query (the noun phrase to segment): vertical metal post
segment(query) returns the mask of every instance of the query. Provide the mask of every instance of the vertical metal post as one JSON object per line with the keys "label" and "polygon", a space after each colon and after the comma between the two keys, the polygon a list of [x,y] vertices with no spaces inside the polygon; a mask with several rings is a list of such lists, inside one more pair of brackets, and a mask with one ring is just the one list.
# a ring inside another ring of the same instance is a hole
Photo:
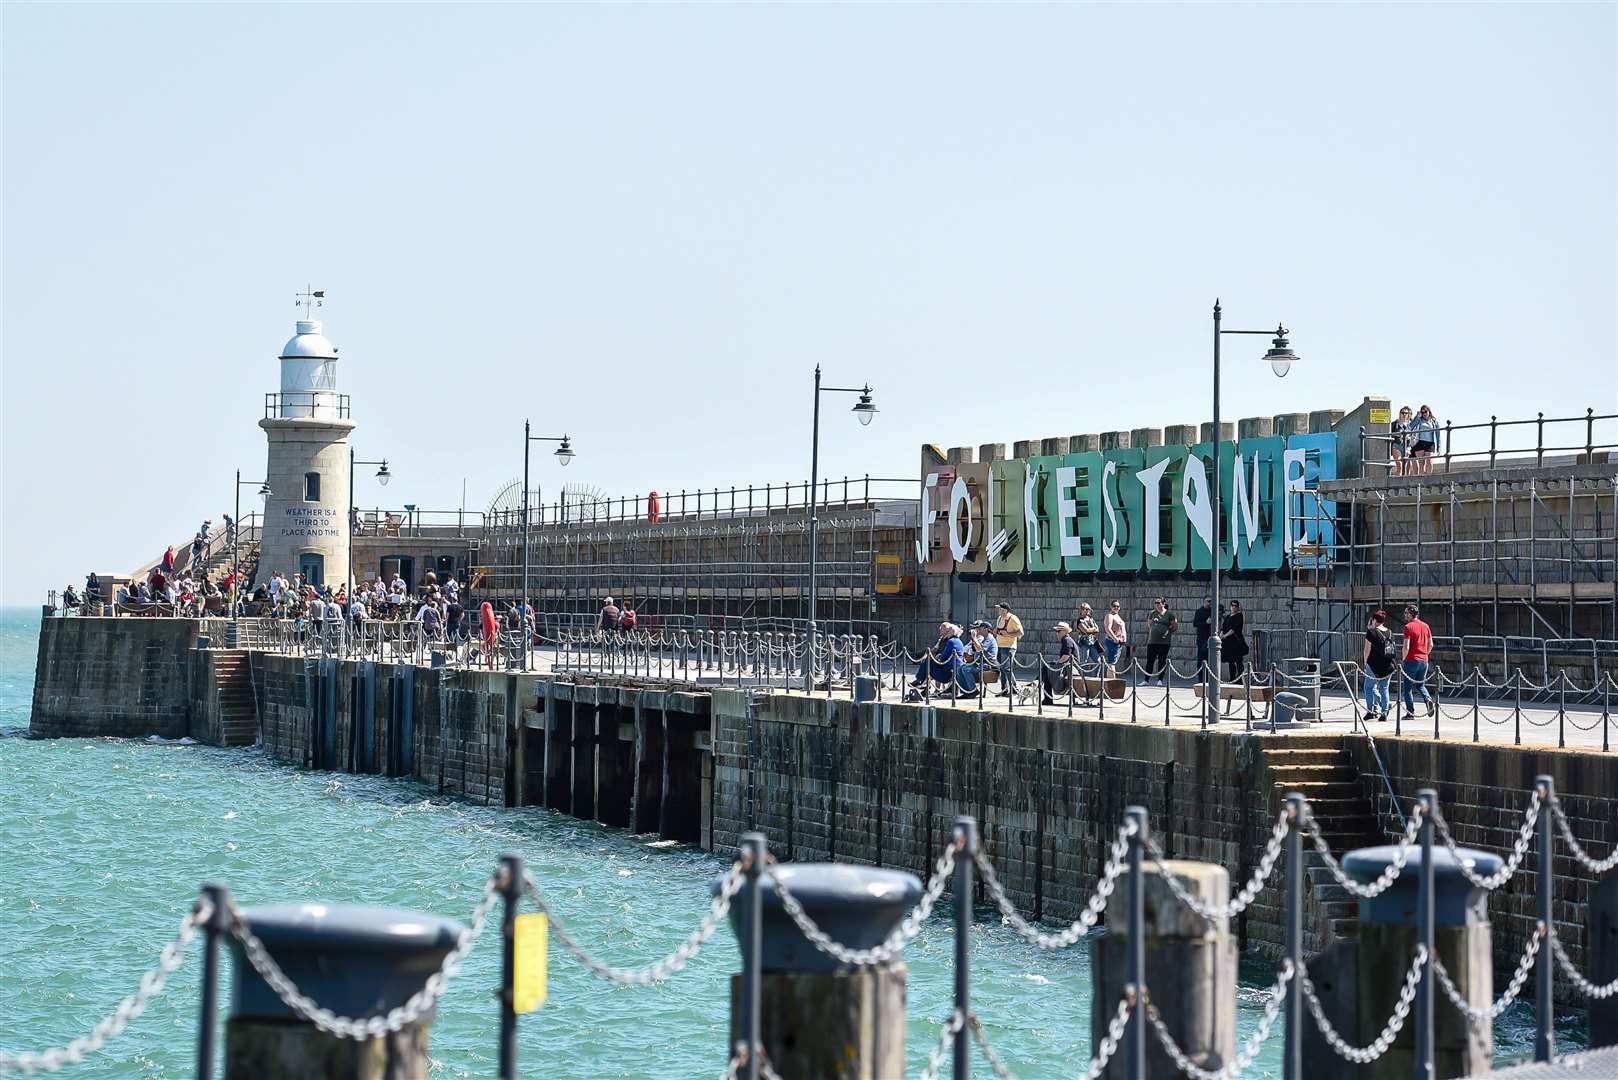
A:
{"label": "vertical metal post", "polygon": [[[1554,928],[1552,901],[1554,882],[1553,818],[1554,780],[1550,775],[1541,775],[1535,779],[1541,798],[1541,808],[1537,822],[1538,842],[1538,913],[1542,933],[1551,934]],[[1536,1020],[1535,1061],[1550,1062],[1555,1053],[1553,983],[1554,969],[1549,940],[1543,943],[1544,962],[1536,965],[1535,973],[1536,993]]]}
{"label": "vertical metal post", "polygon": [[1286,799],[1290,819],[1286,850],[1287,867],[1286,888],[1286,953],[1293,965],[1293,976],[1286,987],[1283,1071],[1283,1080],[1302,1080],[1302,1019],[1301,984],[1304,964],[1302,924],[1303,908],[1303,859],[1302,838],[1306,801],[1303,795],[1293,792]]}
{"label": "vertical metal post", "polygon": [[1498,419],[1496,415],[1491,415],[1490,424],[1489,463],[1491,470],[1495,467],[1496,463],[1497,447],[1497,429]]}
{"label": "vertical metal post", "polygon": [[508,854],[501,857],[499,889],[504,901],[501,929],[502,937],[502,974],[499,995],[501,1009],[498,1068],[500,1080],[517,1080],[517,1021],[514,1009],[515,946],[515,922],[523,893],[524,861],[520,855]]}
{"label": "vertical metal post", "polygon": [[953,1051],[953,1080],[967,1080],[970,1074],[971,1048],[969,986],[970,933],[972,924],[972,904],[974,857],[978,846],[977,823],[971,816],[958,816],[955,821],[954,836],[957,847],[953,887],[955,906],[955,951],[954,986],[955,1008],[963,1017],[962,1027],[955,1037]]}
{"label": "vertical metal post", "polygon": [[[1491,576],[1493,592],[1492,609],[1492,634],[1500,634],[1499,609],[1500,603],[1499,544],[1498,505],[1499,482],[1497,477],[1491,480],[1490,507],[1490,534]],[[1491,417],[1491,469],[1493,466],[1493,426]]]}
{"label": "vertical metal post", "polygon": [[202,885],[202,896],[213,906],[208,918],[203,924],[204,938],[202,980],[196,1070],[197,1080],[209,1080],[213,1076],[217,1028],[218,984],[218,958],[220,937],[227,932],[230,924],[230,891],[225,883],[212,882]]}
{"label": "vertical metal post", "polygon": [[761,1049],[762,889],[762,875],[767,859],[767,839],[763,833],[749,832],[742,836],[740,843],[745,881],[743,893],[746,898],[746,923],[744,929],[747,945],[741,983],[741,1038],[746,1048],[746,1058],[740,1074],[748,1080],[758,1080]]}
{"label": "vertical metal post", "polygon": [[1435,918],[1433,848],[1434,820],[1438,806],[1438,797],[1435,789],[1424,789],[1417,794],[1424,813],[1419,832],[1422,858],[1417,905],[1417,940],[1427,951],[1422,967],[1415,1004],[1415,1057],[1413,1073],[1414,1080],[1434,1080],[1434,988],[1433,959],[1435,946],[1434,923]]}
{"label": "vertical metal post", "polygon": [[[522,517],[522,581],[517,594],[523,610],[519,613],[519,627],[525,622],[521,617],[527,611],[530,565],[530,517],[529,500],[530,479],[529,475],[530,461],[530,421],[524,421]],[[529,652],[526,641],[523,653],[523,670],[529,670]]]}
{"label": "vertical metal post", "polygon": [[1542,466],[1543,462],[1544,446],[1544,415],[1542,411],[1537,414],[1536,439],[1536,466]]}
{"label": "vertical metal post", "polygon": [[1142,878],[1142,855],[1149,825],[1147,808],[1138,805],[1125,808],[1125,821],[1136,826],[1128,844],[1127,959],[1127,981],[1136,994],[1135,1006],[1129,1017],[1125,1035],[1126,1059],[1126,1077],[1130,1080],[1146,1080],[1146,1035],[1144,911],[1144,884]]}
{"label": "vertical metal post", "polygon": [[818,433],[821,369],[817,363],[814,374],[814,397],[812,427],[811,479],[808,488],[808,577],[807,644],[804,663],[804,693],[811,693],[813,689],[813,644],[815,639],[817,611],[817,525],[816,482],[818,478]]}
{"label": "vertical metal post", "polygon": [[1219,717],[1219,676],[1221,653],[1220,630],[1220,571],[1217,547],[1218,526],[1221,510],[1222,489],[1219,464],[1221,329],[1222,309],[1217,299],[1213,309],[1213,363],[1212,438],[1214,453],[1212,510],[1214,522],[1215,549],[1210,571],[1211,619],[1213,623],[1213,632],[1209,641],[1209,668],[1204,674],[1206,687],[1204,716],[1207,724],[1217,724]]}

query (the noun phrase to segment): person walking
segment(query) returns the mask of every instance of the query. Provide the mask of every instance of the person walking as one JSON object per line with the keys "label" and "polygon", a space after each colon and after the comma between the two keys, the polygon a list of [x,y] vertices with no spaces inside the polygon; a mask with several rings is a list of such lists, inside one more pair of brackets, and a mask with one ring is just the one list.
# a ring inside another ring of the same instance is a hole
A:
{"label": "person walking", "polygon": [[1001,686],[998,696],[1011,697],[1017,690],[1015,667],[1015,658],[1018,644],[1024,635],[1023,623],[1007,603],[1002,602],[997,605],[997,619],[995,631]]}
{"label": "person walking", "polygon": [[1176,614],[1168,609],[1165,597],[1159,596],[1154,601],[1154,610],[1148,617],[1148,636],[1145,672],[1151,685],[1163,685],[1167,672],[1169,654],[1173,635],[1179,629]]}
{"label": "person walking", "polygon": [[1425,703],[1427,715],[1432,716],[1436,710],[1433,698],[1426,685],[1432,645],[1432,635],[1429,625],[1419,618],[1417,606],[1407,605],[1404,609],[1403,646],[1404,653],[1401,665],[1401,694],[1404,707],[1403,719],[1414,719],[1414,694],[1418,690]]}
{"label": "person walking", "polygon": [[1244,669],[1248,648],[1245,636],[1245,622],[1240,601],[1232,599],[1229,603],[1229,612],[1220,622],[1221,656],[1227,668],[1226,680],[1232,682],[1238,681]]}
{"label": "person walking", "polygon": [[1204,669],[1208,661],[1213,618],[1210,598],[1205,598],[1193,617],[1193,628],[1195,633],[1197,678],[1199,682],[1205,679]]}
{"label": "person walking", "polygon": [[1386,721],[1390,710],[1388,682],[1395,668],[1392,639],[1385,625],[1387,616],[1385,611],[1377,610],[1368,617],[1362,659],[1364,670],[1364,696],[1367,721]]}
{"label": "person walking", "polygon": [[1109,605],[1109,610],[1103,621],[1102,633],[1107,677],[1115,677],[1117,663],[1128,643],[1128,631],[1121,612],[1121,602],[1116,600]]}

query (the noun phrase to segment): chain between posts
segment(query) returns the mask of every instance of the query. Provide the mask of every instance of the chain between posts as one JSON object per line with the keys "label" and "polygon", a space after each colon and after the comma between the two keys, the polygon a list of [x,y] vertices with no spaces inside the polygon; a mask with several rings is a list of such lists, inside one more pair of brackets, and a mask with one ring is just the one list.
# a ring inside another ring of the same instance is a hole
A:
{"label": "chain between posts", "polygon": [[599,961],[586,952],[566,930],[540,892],[531,874],[524,874],[523,891],[547,918],[550,931],[577,961],[592,974],[607,981],[636,986],[660,982],[683,969],[711,937],[728,912],[732,900],[744,884],[743,866],[739,861],[733,863],[707,913],[693,932],[666,957],[640,968],[619,968]]}
{"label": "chain between posts", "polygon": [[1552,928],[1548,934],[1555,957],[1569,979],[1582,994],[1596,1000],[1603,1000],[1618,994],[1618,978],[1605,984],[1596,984],[1590,981],[1574,964],[1563,948],[1558,934]]}
{"label": "chain between posts", "polygon": [[1363,899],[1370,899],[1379,895],[1392,885],[1402,871],[1416,842],[1424,816],[1422,805],[1418,803],[1409,815],[1404,832],[1389,864],[1376,879],[1367,884],[1362,884],[1349,877],[1331,851],[1316,822],[1311,814],[1306,826],[1315,849],[1336,881],[1352,894]]}
{"label": "chain between posts", "polygon": [[457,943],[447,954],[437,970],[430,975],[422,988],[389,1012],[363,1019],[342,1017],[321,1006],[298,989],[251,930],[238,907],[231,905],[229,933],[241,944],[245,958],[265,982],[294,1013],[320,1030],[340,1038],[355,1040],[367,1040],[395,1032],[417,1021],[434,1007],[450,979],[458,973],[460,964],[484,930],[489,912],[500,898],[499,874],[487,878],[483,893]]}
{"label": "chain between posts", "polygon": [[1408,1018],[1427,957],[1428,951],[1424,945],[1418,945],[1401,989],[1397,1003],[1389,1020],[1377,1037],[1365,1047],[1355,1047],[1345,1041],[1328,1020],[1306,971],[1296,973],[1304,998],[1317,1027],[1334,1052],[1346,1060],[1358,1064],[1367,1064],[1382,1056],[1392,1044]]}
{"label": "chain between posts", "polygon": [[1506,991],[1487,1008],[1481,1009],[1473,1007],[1455,985],[1441,959],[1435,954],[1433,958],[1433,966],[1440,985],[1453,1006],[1467,1017],[1471,1025],[1476,1026],[1496,1020],[1519,995],[1531,969],[1534,965],[1545,936],[1545,927],[1542,922],[1537,927],[1508,984]]}
{"label": "chain between posts", "polygon": [[1198,1080],[1235,1080],[1252,1064],[1268,1039],[1283,1005],[1287,986],[1295,976],[1295,968],[1291,959],[1286,957],[1282,963],[1279,976],[1271,988],[1260,1023],[1233,1061],[1216,1070],[1205,1069],[1195,1063],[1179,1046],[1170,1033],[1158,1010],[1147,995],[1147,1016],[1161,1045],[1181,1072]]}
{"label": "chain between posts", "polygon": [[1441,812],[1434,810],[1434,822],[1438,835],[1454,857],[1457,866],[1470,883],[1485,891],[1493,891],[1501,887],[1514,875],[1533,840],[1535,827],[1542,808],[1542,796],[1539,789],[1535,787],[1511,854],[1499,871],[1491,875],[1479,875],[1472,867],[1472,862],[1463,857]]}
{"label": "chain between posts", "polygon": [[[1587,854],[1575,836],[1560,804],[1560,799],[1553,797],[1551,806],[1558,829],[1574,857],[1587,869],[1596,874],[1603,874],[1618,866],[1618,847],[1604,859],[1597,860]],[[1535,794],[1536,802],[1539,795],[1537,788]]]}
{"label": "chain between posts", "polygon": [[[738,1041],[733,1048],[732,1055],[722,1076],[722,1080],[735,1080],[748,1063],[748,1050],[744,1042]],[[774,1070],[767,1053],[760,1048],[759,1071],[764,1080],[782,1080],[779,1074]]]}
{"label": "chain between posts", "polygon": [[1129,842],[1136,832],[1136,827],[1131,823],[1119,827],[1116,838],[1109,849],[1109,857],[1095,891],[1078,920],[1054,934],[1043,933],[1022,917],[1004,890],[987,858],[980,850],[977,857],[977,864],[991,897],[1006,920],[1024,939],[1042,949],[1052,950],[1068,948],[1078,942],[1096,925],[1116,884],[1117,879],[1124,871]]}
{"label": "chain between posts", "polygon": [[186,948],[195,937],[199,929],[214,916],[213,905],[205,898],[199,900],[180,922],[178,933],[161,951],[157,963],[141,977],[137,989],[121,1000],[113,1011],[96,1023],[89,1034],[73,1040],[63,1046],[49,1048],[42,1051],[14,1053],[0,1050],[0,1073],[16,1071],[29,1076],[37,1071],[54,1072],[66,1065],[81,1063],[87,1055],[98,1052],[105,1043],[121,1035],[133,1021],[143,1013],[149,1002],[164,990],[168,977],[182,965]]}
{"label": "chain between posts", "polygon": [[1162,870],[1160,877],[1175,897],[1184,905],[1204,919],[1211,920],[1234,917],[1252,903],[1273,871],[1291,824],[1289,811],[1284,809],[1279,815],[1254,874],[1234,898],[1224,904],[1209,904],[1193,896],[1181,885],[1176,876],[1163,867],[1166,857],[1154,839],[1148,838],[1146,848],[1149,856]]}
{"label": "chain between posts", "polygon": [[774,859],[770,861],[769,875],[783,910],[808,940],[819,950],[846,965],[864,967],[891,963],[918,933],[949,880],[961,842],[956,840],[947,845],[937,861],[934,872],[917,904],[882,944],[864,949],[851,949],[835,941],[816,924],[774,870]]}

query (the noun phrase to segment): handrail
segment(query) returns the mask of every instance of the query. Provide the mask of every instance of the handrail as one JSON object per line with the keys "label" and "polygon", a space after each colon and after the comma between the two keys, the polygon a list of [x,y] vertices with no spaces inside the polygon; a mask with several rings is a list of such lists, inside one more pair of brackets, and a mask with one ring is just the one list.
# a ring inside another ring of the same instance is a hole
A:
{"label": "handrail", "polygon": [[[1435,462],[1442,457],[1444,472],[1450,472],[1453,460],[1487,458],[1489,468],[1496,467],[1502,455],[1533,453],[1535,465],[1542,465],[1546,454],[1575,453],[1584,455],[1587,462],[1593,463],[1596,451],[1618,450],[1618,435],[1611,441],[1597,441],[1596,425],[1618,420],[1618,413],[1597,414],[1592,407],[1583,415],[1547,418],[1542,411],[1531,419],[1504,420],[1492,415],[1488,422],[1457,424],[1445,421],[1442,431],[1442,454],[1435,453],[1427,459]],[[1368,460],[1366,450],[1371,445],[1381,444],[1391,450],[1397,437],[1392,433],[1371,433],[1362,425],[1359,434],[1362,465],[1381,467],[1391,472],[1397,463],[1389,454],[1388,460]],[[1584,442],[1564,445],[1546,442],[1545,425],[1580,424],[1584,425]],[[1532,445],[1502,447],[1499,442],[1501,429],[1513,429],[1534,426],[1536,436]],[[1456,453],[1454,436],[1488,431],[1487,447]]]}

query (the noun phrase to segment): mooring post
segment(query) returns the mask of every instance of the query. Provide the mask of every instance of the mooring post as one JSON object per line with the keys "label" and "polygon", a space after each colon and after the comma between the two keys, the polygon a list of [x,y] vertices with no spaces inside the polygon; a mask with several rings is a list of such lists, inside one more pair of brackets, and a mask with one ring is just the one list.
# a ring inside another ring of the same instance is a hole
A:
{"label": "mooring post", "polygon": [[201,891],[203,899],[211,905],[208,917],[202,924],[204,935],[202,981],[196,1070],[197,1080],[209,1080],[213,1077],[217,1029],[218,983],[218,959],[220,938],[230,927],[230,893],[227,885],[219,881],[203,884]]}
{"label": "mooring post", "polygon": [[515,1010],[515,925],[522,897],[525,872],[523,859],[517,854],[507,854],[501,857],[498,886],[503,902],[501,932],[502,954],[502,977],[498,995],[500,1003],[500,1036],[498,1066],[500,1080],[517,1080],[517,1022]]}
{"label": "mooring post", "polygon": [[1553,827],[1555,793],[1553,777],[1541,775],[1535,779],[1541,798],[1541,809],[1537,823],[1538,839],[1538,913],[1542,933],[1546,934],[1545,953],[1536,966],[1536,1020],[1535,1061],[1550,1062],[1555,1053],[1553,984],[1554,961],[1551,955],[1549,936],[1554,932],[1553,909],[1554,866]]}
{"label": "mooring post", "polygon": [[1142,879],[1142,856],[1148,828],[1148,814],[1145,807],[1131,806],[1125,809],[1125,821],[1136,826],[1129,837],[1128,854],[1128,902],[1127,919],[1128,947],[1126,977],[1136,996],[1136,1004],[1129,1017],[1125,1036],[1127,1077],[1131,1080],[1145,1080],[1146,1032],[1145,942],[1144,937],[1144,889]]}
{"label": "mooring post", "polygon": [[745,1051],[741,1073],[749,1080],[758,1080],[760,1059],[762,940],[763,907],[761,901],[761,881],[767,858],[767,838],[762,832],[751,832],[743,835],[740,846],[745,881],[746,919],[741,932],[746,935],[747,945],[743,951],[741,1036]]}
{"label": "mooring post", "polygon": [[968,1080],[970,1073],[971,1034],[970,1030],[969,973],[974,858],[978,841],[976,820],[969,816],[958,816],[955,821],[954,840],[957,848],[953,884],[955,911],[955,959],[954,982],[955,1009],[963,1020],[962,1028],[956,1033],[953,1051],[953,1080]]}
{"label": "mooring post", "polygon": [[[1618,874],[1609,874],[1596,882],[1590,892],[1587,919],[1587,965],[1590,980],[1599,985],[1608,983],[1618,976]],[[1588,1031],[1591,1048],[1618,1044],[1618,995],[1602,999],[1591,999],[1588,1003]]]}
{"label": "mooring post", "polygon": [[[467,932],[460,923],[425,913],[373,906],[293,903],[247,909],[241,916],[246,928],[300,991],[337,1015],[360,1019],[386,1014],[416,994]],[[356,1040],[330,1035],[298,1017],[248,962],[240,938],[232,933],[233,975],[232,1013],[226,1028],[225,1080],[305,1080],[313,1076],[341,1076],[348,1080],[426,1080],[429,1064],[428,1035],[433,1015],[429,1010],[381,1037]]]}
{"label": "mooring post", "polygon": [[1434,937],[1435,906],[1434,901],[1435,870],[1433,862],[1434,819],[1438,811],[1438,798],[1436,790],[1428,788],[1418,792],[1418,801],[1423,812],[1419,833],[1421,856],[1417,909],[1417,936],[1419,946],[1425,950],[1415,1004],[1416,1014],[1414,1080],[1434,1080],[1434,995],[1433,954],[1436,944]]}
{"label": "mooring post", "polygon": [[[1463,998],[1475,1009],[1487,1009],[1493,1001],[1492,939],[1485,894],[1463,874],[1462,860],[1481,878],[1498,872],[1504,861],[1491,852],[1432,844],[1439,804],[1435,791],[1417,792],[1423,818],[1419,835],[1400,875],[1377,897],[1360,899],[1360,933],[1349,977],[1329,964],[1313,973],[1321,981],[1352,979],[1351,1043],[1370,1044],[1397,1006],[1419,946],[1427,946],[1428,961],[1420,967],[1407,1029],[1364,1073],[1371,1080],[1471,1076],[1487,1071],[1494,1057],[1492,1024],[1475,1025],[1446,1003],[1442,1012],[1435,1011],[1436,963],[1441,962]],[[1345,872],[1363,885],[1377,880],[1398,857],[1399,846],[1386,845],[1350,851],[1341,861]],[[1338,1066],[1341,1061],[1324,1048],[1323,1040],[1310,1041],[1310,1070]],[[1316,1061],[1316,1046],[1327,1056]]]}
{"label": "mooring post", "polygon": [[[782,892],[789,894],[803,913],[833,941],[852,951],[881,947],[922,895],[921,881],[909,873],[843,864],[783,864],[764,867],[756,898],[744,887],[731,905],[728,918],[742,954],[743,971],[731,976],[729,1048],[746,1039],[743,985],[749,963],[757,963],[758,1040],[764,1057],[776,1074],[785,1078],[838,1076],[851,1080],[885,1080],[905,1074],[906,970],[898,955],[870,965],[847,966],[811,942],[783,907]],[[760,937],[752,937],[752,911],[761,912]]]}
{"label": "mooring post", "polygon": [[1304,968],[1302,933],[1303,905],[1303,859],[1302,838],[1307,802],[1303,795],[1293,791],[1286,798],[1289,820],[1285,855],[1287,862],[1286,895],[1286,944],[1287,956],[1293,966],[1293,976],[1286,986],[1283,1070],[1283,1080],[1302,1080],[1302,1025],[1301,984]]}

